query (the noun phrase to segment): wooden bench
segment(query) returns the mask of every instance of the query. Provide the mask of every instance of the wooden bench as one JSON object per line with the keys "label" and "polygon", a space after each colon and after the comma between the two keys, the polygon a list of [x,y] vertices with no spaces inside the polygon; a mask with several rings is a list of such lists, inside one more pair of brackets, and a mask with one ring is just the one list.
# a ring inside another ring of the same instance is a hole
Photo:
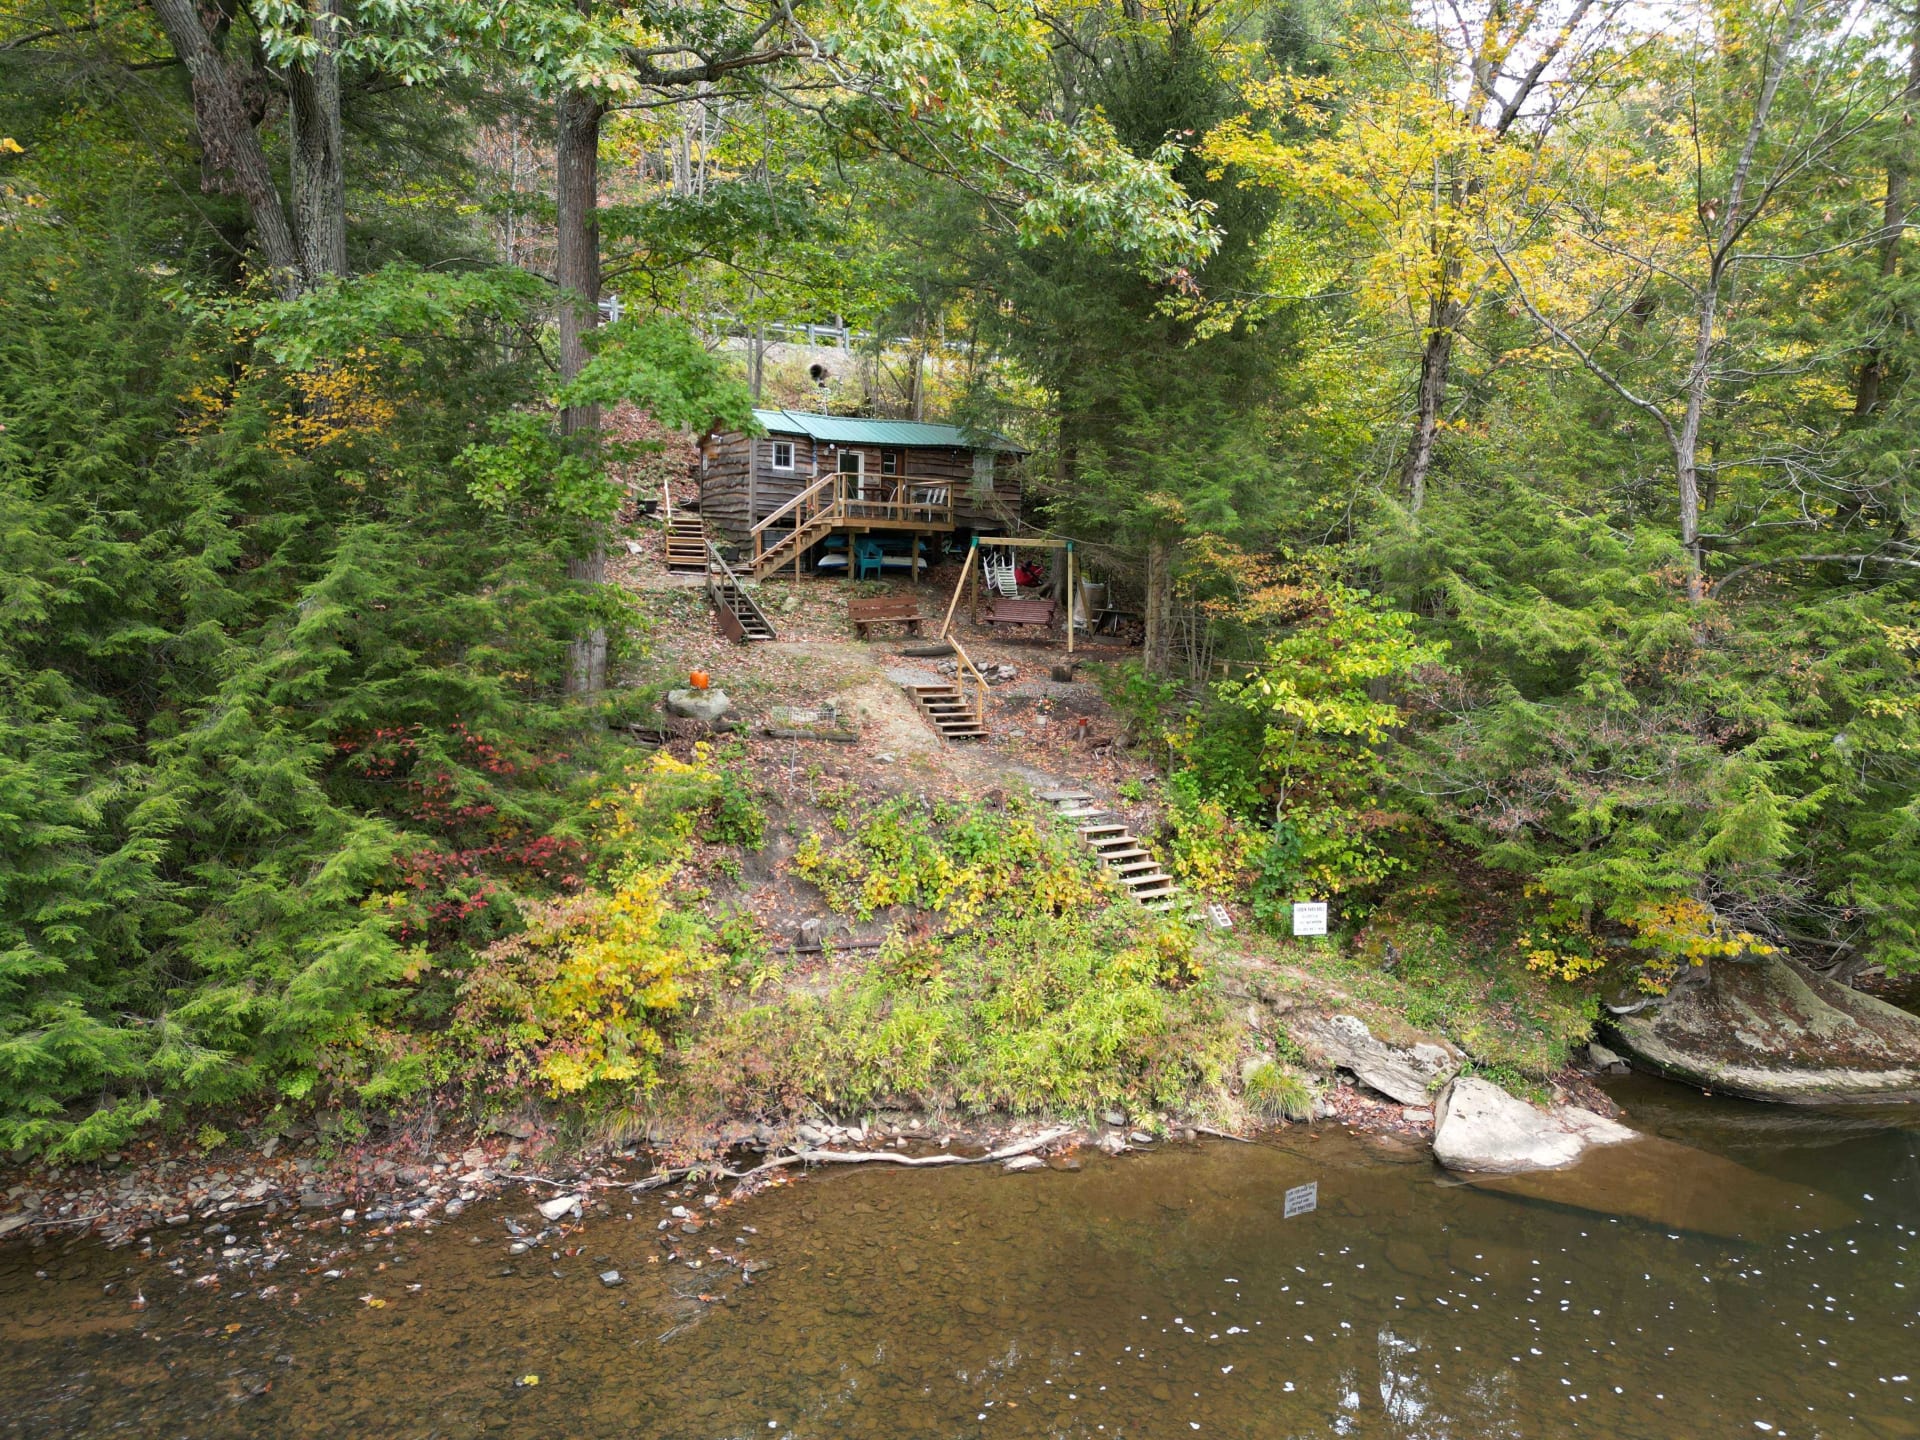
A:
{"label": "wooden bench", "polygon": [[1053,627],[1057,612],[1057,602],[1052,599],[1023,599],[996,597],[991,603],[985,619],[992,625]]}
{"label": "wooden bench", "polygon": [[886,597],[873,599],[854,599],[848,601],[848,617],[855,628],[857,636],[864,639],[870,626],[889,623],[903,623],[911,635],[919,636],[922,619],[915,601],[910,597]]}

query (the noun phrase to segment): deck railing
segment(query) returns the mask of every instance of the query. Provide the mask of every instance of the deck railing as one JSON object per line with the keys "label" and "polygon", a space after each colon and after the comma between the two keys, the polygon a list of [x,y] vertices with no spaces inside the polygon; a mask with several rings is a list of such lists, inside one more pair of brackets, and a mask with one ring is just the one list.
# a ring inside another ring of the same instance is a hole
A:
{"label": "deck railing", "polygon": [[767,550],[780,543],[779,536],[769,540],[767,530],[783,520],[795,533],[822,521],[832,527],[869,525],[951,531],[954,524],[953,480],[943,478],[907,475],[867,476],[835,471],[817,475],[796,495],[750,527],[756,569]]}

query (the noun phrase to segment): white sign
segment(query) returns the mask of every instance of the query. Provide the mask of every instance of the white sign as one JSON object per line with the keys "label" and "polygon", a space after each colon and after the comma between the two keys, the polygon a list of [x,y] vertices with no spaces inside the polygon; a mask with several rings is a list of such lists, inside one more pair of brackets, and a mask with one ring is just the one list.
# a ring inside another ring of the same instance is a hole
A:
{"label": "white sign", "polygon": [[1288,1219],[1315,1210],[1317,1206],[1317,1182],[1311,1182],[1305,1185],[1291,1188],[1285,1192],[1283,1217]]}
{"label": "white sign", "polygon": [[1328,904],[1324,902],[1299,902],[1292,905],[1293,934],[1297,937],[1306,936],[1325,936],[1328,932]]}

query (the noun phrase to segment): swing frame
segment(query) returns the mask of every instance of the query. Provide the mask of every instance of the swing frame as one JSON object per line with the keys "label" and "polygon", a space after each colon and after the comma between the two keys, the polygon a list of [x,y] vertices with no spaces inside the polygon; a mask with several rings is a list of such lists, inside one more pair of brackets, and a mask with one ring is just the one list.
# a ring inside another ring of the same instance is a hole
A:
{"label": "swing frame", "polygon": [[[1062,550],[1066,551],[1066,652],[1072,655],[1074,647],[1076,575],[1075,541],[1068,539],[1032,537],[988,536],[988,545],[1006,547]],[[965,560],[938,635],[941,640],[949,638],[961,599],[972,583],[971,619],[978,626],[981,584],[978,578],[977,556],[982,546],[981,537],[976,534],[971,537]]]}

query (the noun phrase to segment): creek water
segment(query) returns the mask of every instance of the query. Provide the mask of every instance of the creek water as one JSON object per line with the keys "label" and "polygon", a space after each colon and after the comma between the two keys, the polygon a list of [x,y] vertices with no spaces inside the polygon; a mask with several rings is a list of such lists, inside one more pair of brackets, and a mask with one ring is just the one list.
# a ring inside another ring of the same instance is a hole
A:
{"label": "creek water", "polygon": [[[579,1232],[510,1256],[507,1219],[538,1226],[527,1200],[478,1206],[427,1234],[349,1227],[350,1253],[326,1262],[320,1234],[281,1234],[288,1256],[271,1275],[220,1268],[214,1247],[181,1266],[89,1244],[0,1250],[0,1436],[651,1437],[674,1440],[894,1437],[1510,1437],[1920,1437],[1920,1117],[1909,1111],[1810,1111],[1740,1104],[1634,1078],[1613,1087],[1633,1124],[1662,1137],[1628,1171],[1576,1168],[1544,1197],[1456,1183],[1407,1143],[1295,1128],[1254,1146],[1210,1141],[1047,1172],[856,1170],[825,1174],[706,1211],[695,1195],[642,1194],[590,1213]],[[658,1225],[676,1203],[709,1221],[697,1235]],[[1315,1207],[1286,1219],[1286,1192],[1311,1183]]]}

